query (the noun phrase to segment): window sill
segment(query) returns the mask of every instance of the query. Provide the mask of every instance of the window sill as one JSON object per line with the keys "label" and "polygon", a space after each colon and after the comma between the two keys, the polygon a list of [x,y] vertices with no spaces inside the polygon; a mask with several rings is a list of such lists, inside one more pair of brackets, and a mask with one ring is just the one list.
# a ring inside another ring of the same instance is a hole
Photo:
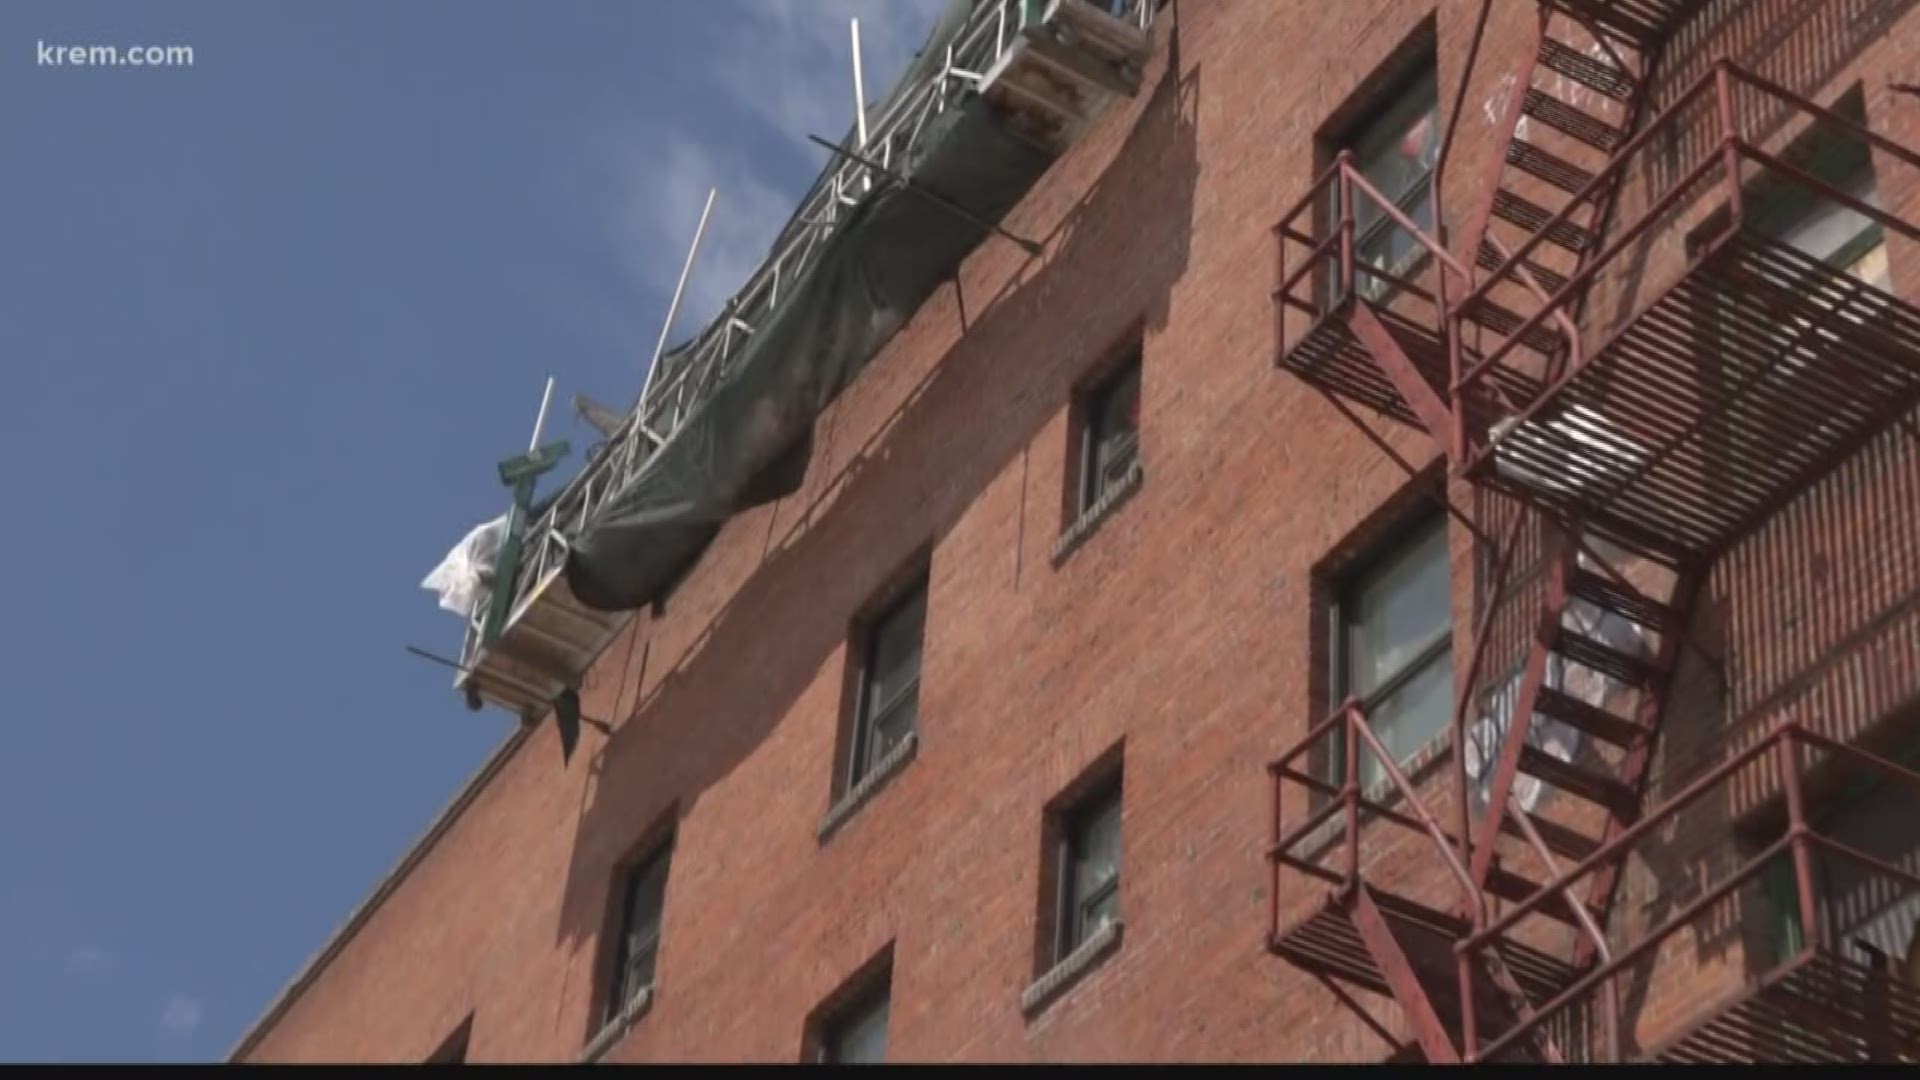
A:
{"label": "window sill", "polygon": [[917,753],[918,731],[909,734],[828,810],[816,830],[817,839],[823,843],[865,804],[874,794],[912,761]]}
{"label": "window sill", "polygon": [[615,1045],[629,1034],[637,1022],[649,1012],[654,995],[654,988],[648,987],[640,992],[617,1016],[607,1022],[583,1050],[579,1060],[580,1064],[595,1064]]}
{"label": "window sill", "polygon": [[1143,463],[1137,457],[1126,474],[1064,530],[1054,546],[1050,563],[1056,569],[1080,546],[1141,487],[1144,479]]}
{"label": "window sill", "polygon": [[[1440,763],[1450,759],[1451,731],[1443,731],[1400,764],[1401,772],[1416,786]],[[1332,819],[1300,841],[1298,858],[1307,861],[1319,859],[1345,836],[1345,815],[1337,815]],[[1391,778],[1384,777],[1362,793],[1364,801],[1391,807],[1401,800]],[[1363,830],[1374,815],[1362,808],[1359,823]]]}
{"label": "window sill", "polygon": [[1122,940],[1124,924],[1122,920],[1116,919],[1097,931],[1070,954],[1037,979],[1022,993],[1020,1005],[1022,1014],[1030,1019],[1115,951]]}

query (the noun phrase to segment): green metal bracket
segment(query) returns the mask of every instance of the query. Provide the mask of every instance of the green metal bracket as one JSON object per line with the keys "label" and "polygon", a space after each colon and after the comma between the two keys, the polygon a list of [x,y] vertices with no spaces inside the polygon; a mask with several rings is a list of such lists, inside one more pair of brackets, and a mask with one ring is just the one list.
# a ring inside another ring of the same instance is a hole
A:
{"label": "green metal bracket", "polygon": [[502,461],[498,466],[499,478],[513,492],[505,533],[495,561],[493,589],[481,637],[481,646],[491,645],[502,631],[513,599],[525,529],[538,479],[558,465],[570,451],[569,443],[561,440]]}
{"label": "green metal bracket", "polygon": [[524,479],[536,479],[556,466],[570,451],[570,444],[563,439],[498,463],[499,477],[504,485],[512,487]]}

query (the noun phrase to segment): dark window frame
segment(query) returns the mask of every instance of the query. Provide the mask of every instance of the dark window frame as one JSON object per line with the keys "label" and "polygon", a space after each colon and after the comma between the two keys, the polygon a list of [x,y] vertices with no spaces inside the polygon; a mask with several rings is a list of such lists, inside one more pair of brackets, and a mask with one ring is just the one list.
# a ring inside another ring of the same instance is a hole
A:
{"label": "dark window frame", "polygon": [[[1116,487],[1140,459],[1141,428],[1139,416],[1144,386],[1142,349],[1136,344],[1082,394],[1076,511],[1079,516],[1089,513],[1109,491]],[[1123,394],[1131,396],[1131,407],[1125,411],[1128,427],[1116,441],[1113,436],[1119,428],[1110,412],[1115,399]]]}
{"label": "dark window frame", "polygon": [[[1791,236],[1825,210],[1841,207],[1799,181],[1769,169],[1750,166],[1740,186],[1741,225],[1839,270],[1848,272],[1873,250],[1880,249],[1887,280],[1868,286],[1895,290],[1884,225],[1865,217],[1856,233],[1822,258],[1792,242]],[[1851,193],[1872,205],[1881,206],[1881,176],[1874,166],[1872,146],[1846,132],[1816,122],[1796,136],[1777,156],[1813,177],[1842,190],[1860,186]],[[1726,370],[1715,360],[1722,336],[1727,333],[1725,317],[1709,305],[1696,323],[1704,358],[1697,376],[1707,393],[1726,392]],[[1742,421],[1738,412],[1725,415],[1708,429],[1711,438],[1726,444],[1726,450],[1758,453],[1775,433],[1764,426]],[[1780,396],[1793,396],[1810,377],[1805,356],[1789,350],[1759,382],[1780,386]],[[1729,228],[1731,207],[1724,204],[1685,237],[1688,257],[1696,260],[1708,245],[1720,239]],[[1832,111],[1864,128],[1869,126],[1863,90],[1857,83],[1835,98]],[[1793,316],[1801,341],[1831,334],[1803,317]]]}
{"label": "dark window frame", "polygon": [[[1320,130],[1317,173],[1332,165],[1339,152],[1352,151],[1358,165],[1363,155],[1405,138],[1421,115],[1427,125],[1425,154],[1435,157],[1424,164],[1424,172],[1397,194],[1387,189],[1378,176],[1368,176],[1405,216],[1430,234],[1435,230],[1433,194],[1440,122],[1438,49],[1435,28],[1429,21],[1398,49],[1354,99],[1336,111],[1336,117]],[[1355,263],[1359,265],[1376,265],[1368,256],[1374,249],[1391,246],[1391,237],[1402,230],[1384,212],[1362,226],[1358,214],[1372,205],[1370,201],[1356,208]],[[1424,246],[1416,243],[1391,264],[1381,259],[1376,269],[1403,280],[1412,280],[1431,256]],[[1385,279],[1356,269],[1355,286],[1360,296],[1376,303],[1388,302],[1399,290]],[[1325,304],[1339,303],[1338,252],[1327,254],[1319,294]],[[1324,235],[1331,235],[1340,218],[1339,185],[1329,186],[1322,206]],[[1387,126],[1396,117],[1407,123]]]}
{"label": "dark window frame", "polygon": [[1093,935],[1086,918],[1089,907],[1112,897],[1117,919],[1123,867],[1118,857],[1111,877],[1084,891],[1074,872],[1090,828],[1101,818],[1111,813],[1116,847],[1123,850],[1124,776],[1116,769],[1060,811],[1055,856],[1056,894],[1053,907],[1053,964],[1058,964],[1068,958]]}
{"label": "dark window frame", "polygon": [[[1355,694],[1352,675],[1357,650],[1354,639],[1362,624],[1355,619],[1356,597],[1376,576],[1402,556],[1439,534],[1442,561],[1446,566],[1451,600],[1452,574],[1447,516],[1436,510],[1424,510],[1390,530],[1351,565],[1341,570],[1332,582],[1327,606],[1330,668],[1328,675],[1331,692],[1329,711]],[[1450,603],[1446,618],[1433,637],[1359,701],[1369,713],[1376,703],[1389,699],[1437,663],[1446,665],[1452,682],[1451,659],[1454,629]],[[1326,757],[1328,781],[1338,786],[1345,781],[1345,739],[1334,737]],[[1398,766],[1404,763],[1404,758],[1393,763]]]}
{"label": "dark window frame", "polygon": [[807,1025],[808,1030],[806,1059],[818,1064],[845,1063],[843,1050],[846,1038],[854,1026],[870,1017],[876,1009],[884,1013],[881,1022],[881,1062],[889,1050],[891,1033],[892,947],[890,943],[881,953],[866,963],[815,1010]]}
{"label": "dark window frame", "polygon": [[[918,697],[924,673],[926,622],[929,594],[929,575],[922,569],[901,588],[889,594],[883,606],[861,622],[855,636],[859,652],[854,699],[846,755],[842,768],[841,792],[851,791],[873,773],[891,747],[876,753],[875,732],[904,708],[915,710],[906,730],[895,739],[893,745],[918,733]],[[875,701],[874,683],[883,636],[892,626],[893,621],[918,603],[918,618],[912,629],[914,650],[913,677],[883,701]]]}
{"label": "dark window frame", "polygon": [[[1811,831],[1899,865],[1900,858],[1874,849],[1876,841],[1886,839],[1878,821],[1889,794],[1906,790],[1898,780],[1875,772],[1842,784],[1843,775],[1836,770],[1823,778],[1818,767],[1801,780],[1808,786],[1806,818]],[[1761,871],[1759,879],[1766,904],[1762,943],[1774,951],[1768,962],[1782,963],[1806,944],[1791,847],[1778,853]],[[1856,925],[1836,926],[1836,911],[1845,904],[1845,892],[1833,871],[1836,858],[1816,849],[1812,867],[1818,929],[1826,947],[1858,961],[1863,954],[1855,952],[1863,929],[1884,916],[1891,903],[1862,917],[1855,913]],[[1866,747],[1906,770],[1920,769],[1920,730],[1909,727],[1878,744],[1864,739]],[[1785,830],[1784,808],[1776,806],[1767,826],[1755,828],[1743,839],[1750,856],[1768,845],[1766,838]],[[1920,920],[1911,928],[1905,953],[1886,957],[1905,970],[1920,951]],[[1878,834],[1875,841],[1861,842],[1851,830],[1871,826]],[[1908,723],[1920,720],[1917,712]]]}
{"label": "dark window frame", "polygon": [[[662,940],[667,891],[676,836],[670,832],[642,848],[639,856],[626,862],[619,873],[613,920],[614,938],[611,946],[610,967],[605,983],[606,1000],[601,1013],[601,1024],[614,1022],[644,993],[653,989],[658,983],[658,951]],[[634,914],[639,891],[656,867],[659,872],[657,884],[658,895],[652,906],[651,930],[636,943]],[[646,955],[644,982],[630,983],[637,969],[636,952]]]}

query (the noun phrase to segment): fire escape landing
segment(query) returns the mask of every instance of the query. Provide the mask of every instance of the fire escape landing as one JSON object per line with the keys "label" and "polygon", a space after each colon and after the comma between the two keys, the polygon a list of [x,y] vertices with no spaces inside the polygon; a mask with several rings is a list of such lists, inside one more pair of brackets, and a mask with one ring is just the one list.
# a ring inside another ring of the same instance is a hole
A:
{"label": "fire escape landing", "polygon": [[[1688,0],[1541,0],[1539,38],[1505,110],[1506,141],[1482,204],[1453,246],[1428,234],[1343,153],[1278,225],[1280,365],[1349,412],[1354,405],[1428,434],[1458,477],[1526,507],[1502,548],[1492,594],[1504,596],[1508,559],[1527,521],[1542,526],[1538,613],[1477,786],[1466,781],[1467,716],[1481,697],[1460,694],[1453,719],[1458,826],[1444,830],[1370,728],[1364,701],[1348,701],[1274,764],[1271,951],[1324,979],[1392,997],[1427,1060],[1851,1060],[1920,1057],[1920,990],[1842,950],[1839,925],[1812,886],[1814,861],[1859,864],[1911,895],[1920,877],[1812,830],[1800,778],[1807,756],[1920,785],[1920,776],[1789,723],[1651,811],[1644,806],[1647,779],[1700,591],[1717,556],[1920,404],[1920,312],[1838,255],[1819,256],[1782,231],[1773,198],[1781,190],[1854,216],[1880,235],[1920,241],[1920,231],[1861,192],[1810,171],[1805,145],[1835,139],[1863,148],[1877,168],[1920,170],[1919,156],[1836,111],[1722,61],[1643,121],[1661,43],[1702,5]],[[1800,942],[1723,998],[1643,1045],[1619,994],[1631,967],[1783,859],[1791,865]],[[1625,945],[1608,927],[1633,846],[1742,767],[1773,767],[1761,785],[1786,804],[1784,834],[1673,917]],[[1365,865],[1362,829],[1382,851],[1409,852],[1393,831],[1420,833],[1448,889],[1408,896],[1436,878],[1381,880],[1402,858]],[[1332,890],[1304,917],[1282,920],[1282,870],[1324,881]],[[1363,251],[1358,219],[1401,230],[1414,253],[1389,265]],[[1591,752],[1563,760],[1531,738],[1547,722],[1578,733]],[[1355,763],[1366,752],[1384,769],[1389,791],[1362,791]],[[1555,796],[1550,814],[1519,798],[1522,778]],[[1281,828],[1286,791],[1305,797],[1306,820]],[[1594,550],[1611,544],[1639,563],[1631,579]],[[1479,672],[1493,612],[1483,611],[1468,672]],[[1607,686],[1597,697],[1568,693],[1569,672]],[[1516,873],[1513,843],[1544,874]],[[1629,648],[1593,627],[1631,627]],[[1313,767],[1314,760],[1346,762],[1344,778]],[[1572,934],[1568,957],[1538,946]],[[1428,220],[1443,221],[1436,181]],[[1318,842],[1338,827],[1341,846]]]}
{"label": "fire escape landing", "polygon": [[[1885,162],[1920,170],[1920,156],[1784,89],[1724,66],[1701,80],[1601,170],[1556,214],[1501,189],[1492,216],[1533,222],[1532,234],[1442,315],[1449,280],[1459,292],[1466,269],[1434,241],[1424,241],[1439,267],[1435,288],[1359,263],[1352,254],[1351,218],[1310,233],[1299,222],[1321,207],[1378,198],[1348,161],[1336,163],[1280,229],[1284,242],[1308,247],[1307,260],[1290,268],[1276,297],[1281,309],[1308,315],[1307,329],[1287,344],[1280,365],[1333,396],[1429,433],[1450,451],[1459,474],[1668,564],[1722,551],[1920,402],[1920,308],[1770,233],[1743,190],[1761,182],[1803,186],[1905,239],[1920,239],[1920,230],[1751,142],[1741,125],[1784,107],[1869,145]],[[1697,232],[1692,256],[1680,276],[1647,294],[1603,341],[1583,350],[1576,325],[1582,303],[1681,215],[1718,195],[1720,212]],[[1622,185],[1655,145],[1666,145],[1718,98],[1725,127],[1683,142],[1704,148],[1697,162],[1653,192],[1634,191],[1651,205],[1606,241],[1574,217]],[[1574,264],[1570,274],[1543,264],[1548,253]],[[1380,200],[1383,215],[1409,220]]]}
{"label": "fire escape landing", "polygon": [[[1920,310],[1839,265],[1810,256],[1776,234],[1756,211],[1755,187],[1797,185],[1906,239],[1920,239],[1919,230],[1758,145],[1752,134],[1764,117],[1796,113],[1808,128],[1856,138],[1894,165],[1920,169],[1920,156],[1780,87],[1725,65],[1699,82],[1628,145],[1596,184],[1637,165],[1665,138],[1680,138],[1688,120],[1717,105],[1712,144],[1687,171],[1649,194],[1652,204],[1603,247],[1592,233],[1564,228],[1563,216],[1548,220],[1515,255],[1561,242],[1600,250],[1543,306],[1462,373],[1460,383],[1470,398],[1482,381],[1521,352],[1525,341],[1611,267],[1622,267],[1648,235],[1675,226],[1684,203],[1703,198],[1724,208],[1703,225],[1686,270],[1585,356],[1575,356],[1531,398],[1515,395],[1516,413],[1486,426],[1465,416],[1466,458],[1456,463],[1466,476],[1638,549],[1670,555],[1719,553],[1920,402]],[[1511,266],[1491,276],[1462,302],[1467,309],[1518,272]]]}

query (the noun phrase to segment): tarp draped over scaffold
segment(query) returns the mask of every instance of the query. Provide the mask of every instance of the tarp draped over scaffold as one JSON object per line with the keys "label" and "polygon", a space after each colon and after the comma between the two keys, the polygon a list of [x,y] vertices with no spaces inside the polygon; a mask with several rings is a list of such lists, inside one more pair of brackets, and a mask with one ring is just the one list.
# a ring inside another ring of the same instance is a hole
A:
{"label": "tarp draped over scaffold", "polygon": [[[579,601],[600,611],[629,610],[652,602],[694,561],[730,515],[797,491],[803,478],[815,418],[983,238],[984,228],[920,193],[875,175],[875,189],[834,233],[795,290],[733,355],[715,388],[574,540],[566,567],[566,580]],[[927,120],[929,127],[892,169],[987,221],[998,221],[1045,171],[1052,154],[1004,126],[978,98],[970,97]],[[972,8],[972,0],[954,0],[895,94],[924,86]],[[692,351],[689,343],[667,353],[655,385],[668,381]]]}

